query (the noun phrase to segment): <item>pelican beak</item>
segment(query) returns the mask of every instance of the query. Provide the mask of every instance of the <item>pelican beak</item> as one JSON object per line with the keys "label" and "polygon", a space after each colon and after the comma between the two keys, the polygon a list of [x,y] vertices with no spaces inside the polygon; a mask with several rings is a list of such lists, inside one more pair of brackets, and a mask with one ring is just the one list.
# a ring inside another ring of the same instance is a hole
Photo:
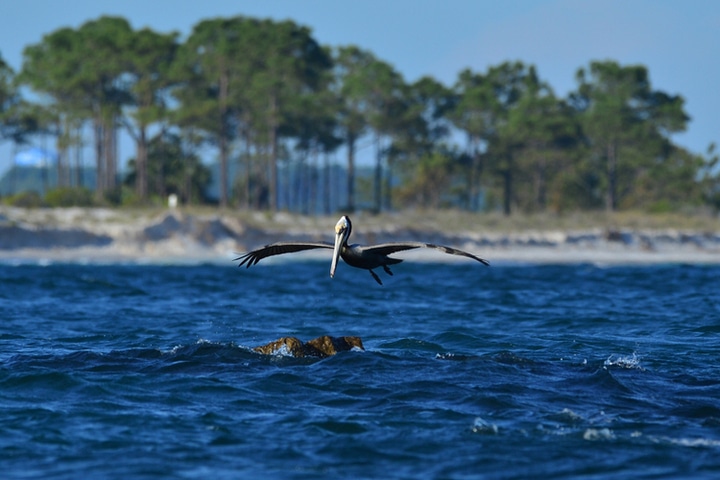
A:
{"label": "pelican beak", "polygon": [[336,228],[336,233],[335,242],[332,261],[330,271],[330,275],[332,279],[334,276],[338,261],[340,257],[344,240],[344,234],[343,230]]}

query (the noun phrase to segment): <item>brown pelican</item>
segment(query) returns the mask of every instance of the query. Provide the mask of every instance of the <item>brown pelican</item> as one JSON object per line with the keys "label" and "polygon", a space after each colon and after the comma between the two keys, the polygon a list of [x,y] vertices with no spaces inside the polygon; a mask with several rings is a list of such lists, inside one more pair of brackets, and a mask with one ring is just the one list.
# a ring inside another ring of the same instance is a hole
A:
{"label": "brown pelican", "polygon": [[392,253],[419,248],[432,248],[448,254],[464,256],[475,260],[488,266],[490,262],[467,252],[446,246],[417,242],[401,242],[364,246],[356,244],[348,245],[348,240],[352,230],[352,225],[348,216],[342,216],[335,226],[336,235],[334,244],[326,242],[280,242],[268,245],[237,257],[233,261],[241,260],[238,266],[244,265],[248,268],[266,257],[288,253],[320,248],[333,249],[333,256],[329,275],[333,278],[340,256],[349,266],[368,270],[377,283],[382,285],[382,281],[372,269],[382,267],[387,274],[394,275],[388,266],[398,264],[404,260],[390,257]]}

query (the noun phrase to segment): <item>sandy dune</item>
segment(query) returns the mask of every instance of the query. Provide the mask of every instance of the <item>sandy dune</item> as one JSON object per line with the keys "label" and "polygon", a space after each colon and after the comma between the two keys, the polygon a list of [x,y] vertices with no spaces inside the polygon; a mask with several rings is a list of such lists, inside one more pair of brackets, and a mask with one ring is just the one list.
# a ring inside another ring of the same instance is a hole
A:
{"label": "sandy dune", "polygon": [[[0,209],[0,262],[41,262],[52,261],[94,263],[130,262],[147,263],[227,263],[238,252],[281,240],[296,239],[332,241],[334,219],[301,217],[279,214],[272,217],[262,213],[255,214],[242,221],[231,213],[190,213],[177,211],[129,211],[105,209],[23,209],[4,207]],[[720,263],[720,232],[672,229],[590,228],[575,230],[529,230],[511,233],[488,230],[482,225],[468,225],[452,230],[429,227],[412,227],[387,221],[356,221],[351,241],[358,244],[400,240],[416,240],[453,246],[473,252],[495,263],[558,263],[589,262],[601,264],[650,263]],[[434,261],[457,261],[453,257],[429,250],[409,252],[401,256]],[[302,255],[327,257],[327,252],[310,252]]]}

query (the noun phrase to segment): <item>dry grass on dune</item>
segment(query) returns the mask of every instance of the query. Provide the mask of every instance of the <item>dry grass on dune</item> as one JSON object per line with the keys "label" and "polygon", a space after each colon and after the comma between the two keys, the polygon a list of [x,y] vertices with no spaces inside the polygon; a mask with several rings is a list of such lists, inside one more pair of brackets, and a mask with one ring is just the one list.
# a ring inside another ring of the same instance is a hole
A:
{"label": "dry grass on dune", "polygon": [[[565,231],[599,229],[606,230],[677,230],[707,232],[720,231],[720,217],[704,213],[681,214],[675,213],[651,214],[637,211],[609,213],[603,212],[580,212],[557,215],[548,213],[503,215],[499,213],[471,213],[455,210],[410,210],[401,212],[383,213],[378,215],[362,212],[352,215],[356,228],[366,230],[383,230],[408,229],[423,231],[494,233],[507,234],[528,231]],[[288,213],[273,214],[253,212],[237,212],[225,211],[223,215],[237,218],[241,222],[258,228],[274,230],[307,228],[311,230],[332,228],[340,214],[325,216],[300,216]]]}

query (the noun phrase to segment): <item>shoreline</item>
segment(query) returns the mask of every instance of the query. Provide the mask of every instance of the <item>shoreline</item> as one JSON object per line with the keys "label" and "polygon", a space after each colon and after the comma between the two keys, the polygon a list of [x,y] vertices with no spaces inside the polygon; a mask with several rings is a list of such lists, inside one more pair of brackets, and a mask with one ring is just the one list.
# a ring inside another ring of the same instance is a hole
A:
{"label": "shoreline", "polygon": [[[44,209],[31,210],[3,207],[0,211],[0,262],[7,264],[58,263],[114,264],[121,263],[144,264],[189,264],[210,263],[234,265],[231,261],[237,253],[282,240],[331,241],[334,221],[326,218],[296,217],[282,213],[271,217],[260,212],[249,218],[239,219],[231,213],[191,213],[180,210],[125,212],[108,209]],[[695,264],[720,264],[720,231],[704,231],[669,228],[619,228],[597,227],[561,230],[557,229],[503,232],[479,224],[470,229],[446,231],[426,221],[411,223],[412,227],[397,221],[392,217],[379,220],[363,216],[361,225],[368,224],[362,231],[354,232],[351,241],[364,244],[406,240],[414,240],[451,246],[472,252],[496,264],[543,264],[592,263],[604,265],[680,263]],[[430,250],[425,249],[395,254],[400,258],[431,262],[450,262],[463,260]],[[314,251],[266,261],[287,261],[308,258],[326,258],[325,252]]]}

